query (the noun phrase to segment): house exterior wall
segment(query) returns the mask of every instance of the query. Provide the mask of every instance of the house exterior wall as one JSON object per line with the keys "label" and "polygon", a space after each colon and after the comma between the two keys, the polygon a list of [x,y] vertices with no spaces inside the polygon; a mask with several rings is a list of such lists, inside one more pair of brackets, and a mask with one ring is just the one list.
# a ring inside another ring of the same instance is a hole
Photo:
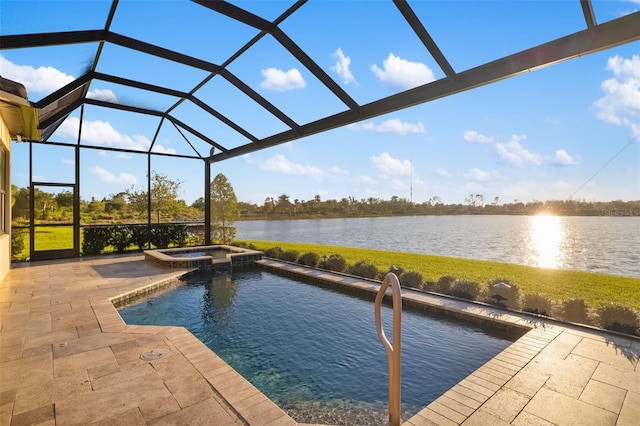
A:
{"label": "house exterior wall", "polygon": [[0,227],[0,286],[8,275],[11,263],[11,190],[10,173],[11,157],[10,153],[11,149],[11,140],[9,130],[1,116],[0,117],[0,150],[4,156],[4,161],[0,161],[0,172],[2,175],[0,181],[1,188],[0,189],[0,203],[4,203],[0,207],[4,213],[4,217],[0,217],[3,222]]}

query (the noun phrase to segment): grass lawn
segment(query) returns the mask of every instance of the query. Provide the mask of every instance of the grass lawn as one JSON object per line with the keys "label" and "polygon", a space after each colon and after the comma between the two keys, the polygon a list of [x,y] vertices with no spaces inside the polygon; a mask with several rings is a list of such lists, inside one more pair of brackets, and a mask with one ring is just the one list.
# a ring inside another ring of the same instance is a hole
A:
{"label": "grass lawn", "polygon": [[[391,265],[402,268],[406,271],[415,271],[421,273],[424,279],[434,281],[444,275],[452,275],[462,279],[473,280],[485,286],[487,281],[496,278],[507,278],[519,286],[520,294],[537,293],[544,294],[555,302],[575,298],[583,299],[592,308],[612,302],[616,302],[640,310],[640,278],[625,277],[574,271],[546,269],[505,263],[430,255],[344,247],[268,241],[244,240],[262,250],[278,246],[285,250],[295,250],[302,254],[310,251],[322,255],[341,254],[351,266],[358,261],[365,260],[375,265],[379,270],[386,271]],[[36,250],[44,250],[72,247],[73,232],[71,228],[59,227],[36,227]],[[24,259],[29,256],[29,239],[27,230],[24,234],[24,249],[17,258]],[[105,252],[114,250],[110,246]]]}
{"label": "grass lawn", "polygon": [[[36,227],[34,236],[35,244],[35,250],[39,251],[61,249],[68,249],[73,248],[73,227],[51,227],[43,226],[41,227]],[[24,244],[23,249],[20,253],[16,255],[16,258],[21,260],[29,257],[30,249],[29,230],[24,228],[22,236]]]}
{"label": "grass lawn", "polygon": [[351,266],[358,261],[365,260],[375,265],[378,269],[386,271],[391,265],[402,268],[406,271],[415,271],[421,273],[425,280],[435,281],[442,275],[453,275],[459,278],[476,281],[484,286],[492,278],[508,278],[520,288],[520,294],[540,293],[545,295],[555,302],[576,298],[584,299],[591,308],[614,302],[640,310],[640,279],[576,271],[546,269],[505,263],[430,255],[344,247],[268,241],[242,240],[254,244],[260,251],[277,246],[285,250],[295,250],[302,254],[309,252],[314,252],[321,256],[335,254],[341,254]]}

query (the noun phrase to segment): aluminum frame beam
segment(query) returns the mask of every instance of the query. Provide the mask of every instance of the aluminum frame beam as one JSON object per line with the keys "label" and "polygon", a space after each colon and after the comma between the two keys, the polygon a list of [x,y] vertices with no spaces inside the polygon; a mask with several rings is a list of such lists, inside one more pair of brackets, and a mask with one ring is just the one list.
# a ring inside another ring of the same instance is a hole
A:
{"label": "aluminum frame beam", "polygon": [[212,161],[220,161],[318,133],[431,101],[532,71],[563,61],[575,58],[631,42],[640,40],[640,11],[599,25],[591,29],[584,30],[479,66],[457,74],[455,80],[445,78],[363,105],[358,112],[347,111],[301,126],[298,132],[286,131],[261,140],[259,147],[244,145],[214,156]]}

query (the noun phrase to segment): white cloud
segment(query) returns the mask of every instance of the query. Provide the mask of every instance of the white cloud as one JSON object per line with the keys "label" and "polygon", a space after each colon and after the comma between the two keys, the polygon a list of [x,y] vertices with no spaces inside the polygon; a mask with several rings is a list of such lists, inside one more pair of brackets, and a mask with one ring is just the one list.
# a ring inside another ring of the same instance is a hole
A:
{"label": "white cloud", "polygon": [[283,70],[274,68],[262,69],[261,73],[264,79],[259,86],[266,90],[273,90],[282,92],[306,87],[306,84],[301,74],[297,69],[293,68],[285,72]]}
{"label": "white cloud", "polygon": [[605,95],[593,104],[596,118],[611,124],[620,125],[631,127],[635,131],[640,130],[640,55],[633,55],[631,59],[625,59],[617,55],[608,60],[606,69],[613,72],[613,78],[605,80],[601,83],[601,87]]}
{"label": "white cloud", "polygon": [[55,135],[63,137],[77,138],[79,130],[79,126],[80,120],[76,117],[68,117],[58,128],[54,134]]}
{"label": "white cloud", "polygon": [[308,176],[314,179],[319,180],[324,177],[329,176],[329,172],[323,170],[314,166],[297,164],[290,161],[282,154],[277,154],[263,162],[258,160],[255,160],[247,155],[244,159],[250,164],[256,164],[261,170],[273,172],[285,175]]}
{"label": "white cloud", "polygon": [[115,157],[120,159],[129,160],[133,157],[125,153],[120,152],[115,155]]}
{"label": "white cloud", "polygon": [[378,79],[382,81],[401,88],[407,89],[426,84],[435,80],[434,72],[425,64],[417,62],[411,62],[396,56],[391,52],[386,60],[383,61],[383,69],[381,69],[375,64],[371,66],[371,70]]}
{"label": "white cloud", "polygon": [[108,155],[108,153],[104,151],[99,151],[99,154],[98,155],[103,157],[107,157]]}
{"label": "white cloud", "polygon": [[[123,134],[114,129],[109,122],[99,121],[85,121],[82,130],[82,140],[87,142],[104,146],[125,149],[140,151],[147,151],[151,145],[151,141],[145,135],[135,135],[131,136]],[[68,117],[61,125],[54,134],[61,137],[66,137],[77,138],[80,121],[78,117]],[[176,153],[174,149],[167,149],[156,143],[153,148],[153,152]]]}
{"label": "white cloud", "polygon": [[67,165],[73,165],[76,163],[73,160],[69,159],[62,159],[61,162],[62,164]]}
{"label": "white cloud", "polygon": [[328,169],[329,174],[330,173],[336,175],[342,175],[344,176],[349,175],[349,172],[345,170],[343,170],[336,166],[333,166]]}
{"label": "white cloud", "polygon": [[106,183],[129,184],[134,185],[138,183],[137,178],[133,175],[128,173],[122,172],[117,176],[110,172],[98,166],[94,166],[89,169],[92,174],[98,176],[100,181]]}
{"label": "white cloud", "polygon": [[578,164],[578,159],[575,157],[568,154],[566,150],[560,149],[555,151],[555,153],[550,159],[550,163],[558,165],[573,165]]}
{"label": "white cloud", "polygon": [[519,142],[520,141],[526,139],[525,135],[517,136],[519,135],[513,135],[511,141],[505,144],[501,143],[496,143],[495,146],[499,159],[505,164],[512,167],[539,166],[543,164],[543,158],[541,154],[531,152],[524,148]]}
{"label": "white cloud", "polygon": [[89,98],[108,102],[117,103],[117,98],[113,91],[109,89],[95,89],[87,93],[87,98]]}
{"label": "white cloud", "polygon": [[403,122],[399,119],[389,119],[379,124],[376,124],[372,122],[360,124],[352,124],[347,126],[349,129],[358,131],[361,130],[373,131],[379,133],[395,133],[404,135],[411,133],[425,133],[425,129],[423,123],[420,122],[416,123],[411,123]]}
{"label": "white cloud", "polygon": [[384,152],[379,156],[372,156],[370,159],[375,168],[387,175],[395,175],[408,176],[412,174],[412,163],[408,160],[402,160],[391,157],[388,153]]}
{"label": "white cloud", "polygon": [[463,136],[464,140],[471,143],[491,143],[495,140],[491,137],[489,137],[481,134],[475,131],[467,130],[469,131],[464,131]]}
{"label": "white cloud", "polygon": [[431,169],[431,174],[441,177],[449,177],[450,175],[450,174],[447,170],[440,168],[433,168],[435,169]]}
{"label": "white cloud", "polygon": [[175,154],[176,152],[174,149],[170,148],[166,148],[156,142],[151,150],[151,152],[162,153],[171,154]]}
{"label": "white cloud", "polygon": [[464,177],[477,181],[489,181],[494,179],[499,178],[499,174],[494,171],[485,171],[481,169],[477,168],[472,168],[469,172],[464,174]]}
{"label": "white cloud", "polygon": [[62,87],[74,80],[73,75],[68,75],[52,67],[42,67],[36,68],[26,65],[17,65],[0,55],[0,69],[3,77],[23,84],[27,90],[28,95],[32,93],[49,94]]}
{"label": "white cloud", "polygon": [[335,65],[330,68],[330,69],[338,74],[342,79],[344,84],[355,82],[355,78],[349,68],[351,61],[351,57],[345,56],[341,48],[338,48],[333,55],[337,60]]}

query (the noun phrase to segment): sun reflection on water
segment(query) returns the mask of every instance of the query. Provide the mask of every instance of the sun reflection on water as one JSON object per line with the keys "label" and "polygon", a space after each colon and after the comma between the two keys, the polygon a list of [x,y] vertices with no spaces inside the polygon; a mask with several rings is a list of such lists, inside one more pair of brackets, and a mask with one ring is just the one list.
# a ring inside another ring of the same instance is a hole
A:
{"label": "sun reflection on water", "polygon": [[548,215],[539,215],[530,217],[530,238],[533,261],[535,266],[546,268],[559,268],[563,262],[562,244],[565,237],[565,232],[561,217]]}

